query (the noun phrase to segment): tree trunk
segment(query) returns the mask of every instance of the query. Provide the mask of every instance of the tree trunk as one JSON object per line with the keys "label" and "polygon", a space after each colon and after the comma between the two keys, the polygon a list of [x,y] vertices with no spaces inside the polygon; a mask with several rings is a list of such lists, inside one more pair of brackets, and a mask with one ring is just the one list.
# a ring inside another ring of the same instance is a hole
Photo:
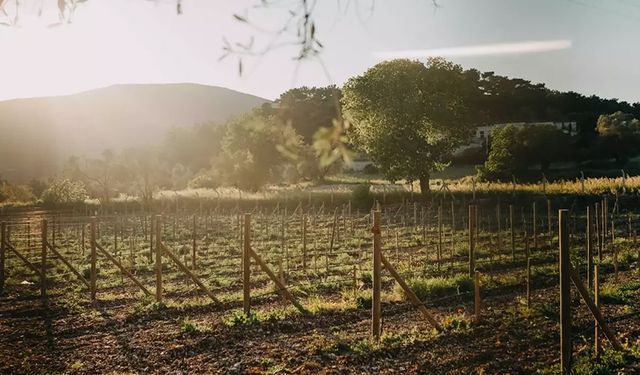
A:
{"label": "tree trunk", "polygon": [[429,187],[430,176],[427,172],[421,176],[419,180],[421,195],[425,201],[430,195],[430,185]]}

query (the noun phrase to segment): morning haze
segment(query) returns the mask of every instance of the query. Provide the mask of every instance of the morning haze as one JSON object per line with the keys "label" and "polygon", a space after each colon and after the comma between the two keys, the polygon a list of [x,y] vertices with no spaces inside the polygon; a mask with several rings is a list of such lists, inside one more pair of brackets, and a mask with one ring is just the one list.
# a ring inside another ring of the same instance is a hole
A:
{"label": "morning haze", "polygon": [[640,90],[640,3],[633,0],[397,0],[0,0],[0,374],[615,374],[640,372],[640,265]]}

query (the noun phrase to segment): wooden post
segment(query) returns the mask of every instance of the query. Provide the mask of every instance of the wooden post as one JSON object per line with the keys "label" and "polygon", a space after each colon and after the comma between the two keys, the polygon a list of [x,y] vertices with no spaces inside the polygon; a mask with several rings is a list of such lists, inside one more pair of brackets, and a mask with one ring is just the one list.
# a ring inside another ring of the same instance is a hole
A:
{"label": "wooden post", "polygon": [[5,279],[5,256],[6,252],[5,243],[6,227],[6,223],[2,222],[0,225],[0,292],[4,291]]}
{"label": "wooden post", "polygon": [[595,233],[597,242],[599,263],[603,262],[602,261],[602,246],[601,229],[601,225],[599,213],[600,204],[597,201],[595,204],[595,209],[594,213],[595,219]]}
{"label": "wooden post", "polygon": [[46,298],[46,280],[47,258],[47,245],[48,239],[47,241],[48,224],[46,219],[43,219],[41,226],[41,265],[40,274],[41,292],[41,296],[44,302]]}
{"label": "wooden post", "polygon": [[515,260],[515,233],[513,215],[514,208],[513,205],[509,205],[509,222],[510,228],[511,246],[512,258],[514,262]]}
{"label": "wooden post", "polygon": [[163,299],[163,293],[162,270],[162,234],[161,230],[163,218],[159,215],[157,215],[155,221],[155,265],[156,287],[156,302],[162,303]]}
{"label": "wooden post", "polygon": [[536,250],[538,249],[537,236],[537,216],[536,204],[535,200],[532,204],[532,231],[533,245],[533,249]]}
{"label": "wooden post", "polygon": [[196,221],[196,216],[194,213],[193,217],[192,228],[192,269],[195,270],[196,268],[197,246],[197,242]]}
{"label": "wooden post", "polygon": [[614,333],[607,324],[601,312],[597,306],[596,308],[594,301],[586,288],[583,284],[577,271],[569,263],[569,272],[571,280],[580,294],[583,300],[596,320],[597,320],[603,333],[610,342],[615,350],[624,350],[621,344]]}
{"label": "wooden post", "polygon": [[529,258],[528,257],[526,266],[527,270],[526,283],[527,283],[526,288],[527,308],[529,309],[531,306],[531,259]]}
{"label": "wooden post", "polygon": [[154,247],[154,233],[156,230],[156,225],[154,225],[154,217],[150,215],[149,220],[149,263],[153,261]]}
{"label": "wooden post", "polygon": [[426,223],[425,208],[423,207],[421,207],[421,216],[422,236],[422,241],[423,245],[426,245]]}
{"label": "wooden post", "polygon": [[[79,226],[81,226],[81,249],[82,255],[84,258],[85,252],[85,224],[83,223]],[[30,229],[28,234],[29,236],[30,238]],[[28,246],[29,247],[30,247],[29,243]]]}
{"label": "wooden post", "polygon": [[601,214],[602,218],[601,219],[602,221],[601,230],[603,241],[603,249],[606,242],[606,238],[608,234],[608,218],[607,220],[608,212],[608,201],[606,197],[604,197],[602,201],[601,208]]}
{"label": "wooden post", "polygon": [[469,276],[474,278],[475,268],[475,261],[476,229],[477,224],[476,221],[476,205],[469,205],[469,245],[468,243],[469,249]]}
{"label": "wooden post", "polygon": [[96,284],[97,277],[96,260],[96,222],[97,220],[95,216],[90,219],[90,247],[91,251],[90,286],[90,290],[91,300],[94,301],[96,300],[96,291],[97,293]]}
{"label": "wooden post", "polygon": [[[30,249],[31,249],[31,230],[30,221],[27,221],[27,248]],[[84,255],[84,242],[83,245],[83,254],[81,255]]]}
{"label": "wooden post", "polygon": [[[599,279],[599,266],[597,263],[594,267],[593,274],[594,301],[595,306],[600,309],[599,292],[600,294]],[[599,334],[600,332],[600,328],[597,319],[594,319],[594,350],[596,357],[599,357],[602,351]]]}
{"label": "wooden post", "polygon": [[563,209],[559,211],[559,255],[560,277],[560,333],[561,359],[560,363],[563,374],[571,374],[571,357],[572,353],[571,330],[571,314],[570,305],[571,301],[570,290],[570,284],[571,280],[570,275],[569,228],[569,210]]}
{"label": "wooden post", "polygon": [[250,312],[250,245],[250,236],[251,214],[244,214],[244,236],[243,259],[243,307],[245,315],[249,316]]}
{"label": "wooden post", "polygon": [[[303,270],[306,271],[307,269],[307,216],[306,214],[302,216],[302,224],[301,222],[302,228],[302,262]],[[351,224],[353,224],[353,220],[352,218]],[[349,204],[351,204],[351,201],[349,201]],[[353,231],[353,225],[352,227],[352,233]]]}
{"label": "wooden post", "polygon": [[114,254],[118,255],[118,218],[116,217],[114,221],[113,227],[114,247]]}
{"label": "wooden post", "polygon": [[499,255],[503,249],[502,250],[501,233],[501,220],[500,205],[498,202],[496,205],[496,216],[497,228],[496,245],[498,253]]}
{"label": "wooden post", "polygon": [[619,266],[618,261],[618,247],[615,243],[615,226],[613,218],[611,221],[611,245],[613,249],[613,254],[614,272],[616,279],[618,275]]}
{"label": "wooden post", "polygon": [[354,298],[357,294],[357,285],[358,287],[357,278],[357,267],[354,263],[353,268],[353,288]]}
{"label": "wooden post", "polygon": [[427,310],[423,303],[406,283],[400,276],[395,269],[392,264],[388,262],[384,256],[380,253],[380,259],[382,264],[385,268],[392,276],[401,287],[409,299],[418,309],[428,322],[438,331],[442,331],[442,327],[437,321],[433,315]]}
{"label": "wooden post", "polygon": [[548,239],[550,249],[552,246],[553,237],[552,224],[552,219],[551,215],[552,211],[551,199],[547,199],[547,225]]}
{"label": "wooden post", "polygon": [[442,246],[443,242],[442,235],[442,205],[439,205],[438,208],[438,219],[437,217],[438,223],[438,238],[437,259],[437,268],[439,272],[441,268],[442,254]]}
{"label": "wooden post", "polygon": [[592,273],[593,268],[592,237],[592,213],[589,206],[587,204],[586,211],[586,233],[585,233],[587,264],[587,284],[588,288],[592,287],[593,276]]}
{"label": "wooden post", "polygon": [[480,272],[476,270],[474,273],[474,303],[475,321],[478,322],[480,321],[481,299],[480,296]]}
{"label": "wooden post", "polygon": [[380,322],[381,318],[381,303],[380,299],[381,289],[381,245],[380,222],[380,211],[377,210],[373,212],[373,225],[372,229],[373,237],[373,266],[372,289],[372,336],[377,339],[381,336],[381,326]]}

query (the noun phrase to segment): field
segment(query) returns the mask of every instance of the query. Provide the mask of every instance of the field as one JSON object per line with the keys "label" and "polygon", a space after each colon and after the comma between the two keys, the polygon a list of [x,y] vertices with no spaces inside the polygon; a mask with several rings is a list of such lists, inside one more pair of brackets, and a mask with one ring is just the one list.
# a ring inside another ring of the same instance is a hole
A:
{"label": "field", "polygon": [[[573,365],[578,373],[639,372],[640,306],[640,252],[636,234],[640,216],[633,196],[612,197],[582,196],[493,196],[472,201],[469,196],[440,196],[427,204],[411,200],[409,193],[381,198],[380,252],[443,328],[439,332],[413,303],[385,265],[381,271],[381,334],[372,338],[372,295],[376,285],[371,206],[358,207],[344,196],[324,200],[246,200],[241,202],[198,200],[199,204],[164,205],[149,213],[134,205],[117,207],[120,212],[100,212],[92,219],[87,208],[62,211],[17,211],[3,216],[4,291],[0,300],[0,373],[15,373],[123,373],[558,373],[560,368],[558,210],[566,207],[571,262],[586,283],[590,262],[599,266],[600,306],[605,319],[626,350],[616,352],[604,336],[599,337],[605,353],[594,360],[594,318],[574,289],[571,300]],[[591,210],[591,235],[587,237],[586,206]],[[245,298],[244,276],[249,275],[250,299]],[[243,273],[245,255],[251,273]],[[95,301],[90,297],[95,274]],[[97,259],[92,273],[92,248]],[[592,261],[585,250],[588,237]],[[247,259],[248,248],[257,256]],[[46,264],[45,283],[40,271]],[[286,294],[275,282],[286,286]],[[469,206],[478,207],[472,215]]]}

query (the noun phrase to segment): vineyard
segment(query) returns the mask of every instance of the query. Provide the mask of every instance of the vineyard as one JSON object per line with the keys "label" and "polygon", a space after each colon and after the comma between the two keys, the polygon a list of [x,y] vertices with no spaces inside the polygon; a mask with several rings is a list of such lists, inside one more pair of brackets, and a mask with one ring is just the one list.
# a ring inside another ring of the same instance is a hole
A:
{"label": "vineyard", "polygon": [[4,373],[30,373],[43,366],[55,373],[151,373],[180,372],[249,373],[415,373],[557,373],[573,357],[573,368],[590,373],[596,369],[637,371],[637,342],[640,337],[638,265],[640,258],[637,236],[640,214],[634,211],[634,198],[609,196],[574,199],[539,195],[527,201],[438,196],[426,204],[406,198],[359,208],[349,200],[320,202],[236,202],[236,206],[215,203],[145,211],[138,207],[121,207],[123,212],[54,211],[10,213],[2,217],[0,328],[0,367]]}

